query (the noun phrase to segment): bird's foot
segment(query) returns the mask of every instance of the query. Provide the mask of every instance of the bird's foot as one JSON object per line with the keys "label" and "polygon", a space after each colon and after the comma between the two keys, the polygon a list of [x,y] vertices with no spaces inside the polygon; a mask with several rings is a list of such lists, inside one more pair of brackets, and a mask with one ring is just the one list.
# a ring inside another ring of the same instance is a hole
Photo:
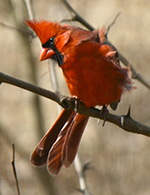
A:
{"label": "bird's foot", "polygon": [[74,109],[75,113],[76,112],[78,111],[78,107],[79,108],[85,107],[83,106],[84,104],[75,96],[71,96],[73,97],[63,97],[61,100],[61,105],[66,109]]}

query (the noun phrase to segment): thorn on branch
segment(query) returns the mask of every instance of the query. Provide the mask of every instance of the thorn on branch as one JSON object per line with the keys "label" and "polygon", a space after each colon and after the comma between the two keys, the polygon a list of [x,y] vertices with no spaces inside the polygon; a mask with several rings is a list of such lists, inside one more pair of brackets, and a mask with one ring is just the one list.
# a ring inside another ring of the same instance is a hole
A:
{"label": "thorn on branch", "polygon": [[126,115],[126,117],[131,117],[131,105],[129,105],[128,111]]}
{"label": "thorn on branch", "polygon": [[120,121],[122,128],[124,126],[125,118],[131,118],[131,105],[129,105],[128,111],[126,115],[121,116]]}

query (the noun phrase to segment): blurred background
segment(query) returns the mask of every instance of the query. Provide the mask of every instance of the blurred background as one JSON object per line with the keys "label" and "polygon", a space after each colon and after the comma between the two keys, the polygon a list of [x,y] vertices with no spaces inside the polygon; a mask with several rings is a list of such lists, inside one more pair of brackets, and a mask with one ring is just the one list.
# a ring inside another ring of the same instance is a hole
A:
{"label": "blurred background", "polygon": [[[6,194],[17,195],[15,181],[11,165],[12,155],[12,143],[15,143],[16,153],[16,158],[15,160],[21,194],[25,194],[60,195],[60,194],[71,195],[80,194],[75,188],[79,188],[78,178],[73,165],[68,169],[62,169],[58,176],[52,178],[47,172],[45,167],[39,169],[32,166],[29,161],[31,153],[38,142],[54,121],[58,115],[58,111],[56,103],[27,91],[7,84],[0,85],[0,152],[0,190],[2,195]],[[107,122],[103,128],[102,123],[98,124],[96,119],[91,118],[84,133],[79,150],[79,154],[83,162],[91,158],[91,169],[86,172],[87,183],[90,192],[95,195],[101,194],[102,195],[150,195],[150,138],[145,136],[133,134],[126,132],[114,125]],[[150,80],[150,57],[149,53],[150,49],[150,4],[149,0],[128,0],[124,1],[116,0],[83,0],[79,1],[73,0],[68,0],[72,7],[95,28],[101,28],[104,24],[107,28],[119,11],[121,14],[109,32],[108,38],[115,46],[132,64],[137,71],[144,77]],[[0,26],[0,71],[4,73],[47,89],[52,90],[52,86],[49,72],[48,61],[39,62],[39,54],[41,47],[38,38],[31,40],[29,36],[1,25]],[[122,100],[115,114],[122,115],[127,113],[129,105],[131,105],[131,116],[136,120],[146,125],[150,125],[150,91],[136,80],[134,82],[137,89],[123,96]],[[28,17],[27,9],[23,0],[0,0],[0,22],[26,31],[29,28],[23,24]],[[35,19],[44,19],[54,21],[70,18],[70,13],[60,0],[32,0],[33,11]],[[58,66],[57,71],[59,80],[60,92],[64,95],[69,95],[61,71]],[[78,22],[70,22],[72,25],[81,26]]]}

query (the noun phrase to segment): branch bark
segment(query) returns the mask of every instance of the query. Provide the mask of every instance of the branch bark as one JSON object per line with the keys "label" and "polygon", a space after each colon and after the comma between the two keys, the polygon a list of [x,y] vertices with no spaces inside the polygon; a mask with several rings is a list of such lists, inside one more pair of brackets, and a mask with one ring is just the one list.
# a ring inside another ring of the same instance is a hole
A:
{"label": "branch bark", "polygon": [[[69,109],[73,110],[76,108],[75,101],[73,98],[68,98],[70,97],[63,96],[58,93],[55,93],[51,91],[45,89],[31,84],[21,80],[15,78],[0,72],[0,83],[5,83],[13,85],[32,92],[52,100],[59,104],[61,106],[65,108],[65,109]],[[120,116],[109,113],[108,118],[107,116],[107,121],[114,124],[118,126],[122,129],[129,132],[145,135],[150,137],[150,127],[146,125],[142,124],[137,121],[136,121],[131,117],[129,112],[125,115]],[[78,111],[81,115],[82,114],[97,118],[102,119],[104,118],[104,113],[99,110],[99,109],[91,107],[92,108],[85,109],[80,103],[80,105],[77,109],[77,113]]]}

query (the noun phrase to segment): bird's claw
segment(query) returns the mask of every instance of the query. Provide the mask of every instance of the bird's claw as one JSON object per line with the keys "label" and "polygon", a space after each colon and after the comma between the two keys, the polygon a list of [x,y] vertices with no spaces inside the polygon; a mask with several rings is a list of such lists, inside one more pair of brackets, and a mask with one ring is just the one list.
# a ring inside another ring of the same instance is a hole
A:
{"label": "bird's claw", "polygon": [[109,112],[106,106],[103,106],[102,110],[101,108],[101,113],[105,114],[104,115],[103,121],[104,119],[103,124],[102,126],[104,126],[109,114]]}

